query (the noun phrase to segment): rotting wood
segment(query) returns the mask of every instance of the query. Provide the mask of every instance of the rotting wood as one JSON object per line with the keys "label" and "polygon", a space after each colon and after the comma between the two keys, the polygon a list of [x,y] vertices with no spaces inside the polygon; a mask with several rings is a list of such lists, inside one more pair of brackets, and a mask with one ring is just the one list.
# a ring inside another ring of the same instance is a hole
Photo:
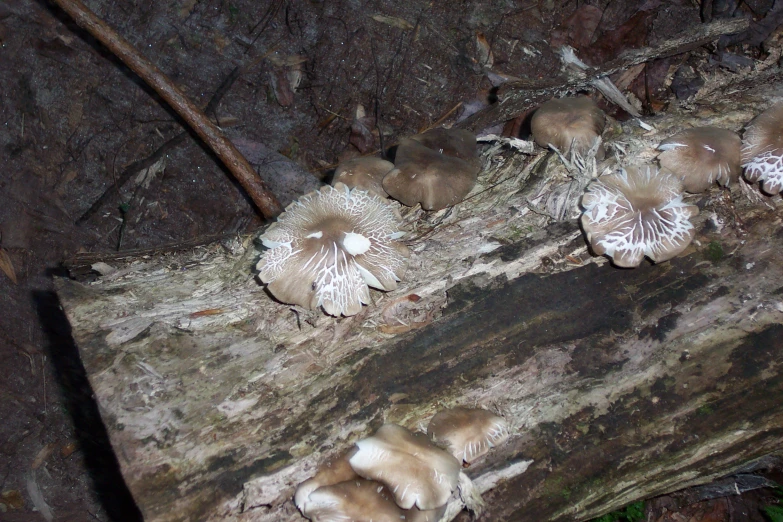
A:
{"label": "rotting wood", "polygon": [[[295,486],[313,474],[317,464],[390,421],[416,429],[442,407],[475,404],[501,412],[515,428],[509,441],[466,470],[488,500],[487,520],[583,520],[641,498],[710,480],[733,470],[748,461],[783,449],[783,286],[783,212],[779,198],[749,197],[754,187],[692,197],[700,207],[697,241],[683,257],[658,265],[623,271],[589,255],[575,220],[554,223],[530,207],[541,204],[571,179],[554,156],[540,151],[535,157],[495,150],[467,201],[450,210],[427,214],[414,210],[403,211],[412,254],[409,272],[396,292],[373,294],[376,302],[354,317],[339,319],[276,304],[250,275],[257,256],[251,238],[243,237],[138,261],[115,262],[120,273],[87,284],[58,280],[59,293],[126,481],[148,522],[182,520],[301,521],[291,499]],[[654,144],[685,126],[712,124],[736,129],[783,93],[779,80],[766,84],[747,78],[756,90],[724,86],[695,112],[676,112],[650,120],[659,132],[641,136],[638,127],[626,126],[621,142],[625,162],[650,161]],[[383,327],[409,325],[407,333]]]}
{"label": "rotting wood", "polygon": [[746,19],[734,18],[699,25],[681,36],[666,40],[655,46],[626,51],[615,59],[582,75],[566,74],[557,77],[540,80],[527,80],[510,82],[500,87],[498,94],[499,101],[460,122],[455,126],[477,131],[515,117],[551,98],[566,92],[572,92],[587,88],[593,79],[603,77],[638,64],[687,52],[713,41],[723,35],[738,33],[747,29],[750,22]]}

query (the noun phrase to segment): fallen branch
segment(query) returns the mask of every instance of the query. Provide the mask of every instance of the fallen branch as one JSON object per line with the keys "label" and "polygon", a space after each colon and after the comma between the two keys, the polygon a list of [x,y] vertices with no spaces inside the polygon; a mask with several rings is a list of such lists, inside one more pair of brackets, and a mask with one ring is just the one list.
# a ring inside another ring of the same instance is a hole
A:
{"label": "fallen branch", "polygon": [[676,37],[667,40],[655,46],[628,51],[598,68],[591,68],[578,75],[564,73],[559,76],[542,80],[526,80],[510,82],[502,86],[498,94],[500,101],[480,111],[459,123],[457,127],[479,131],[492,125],[512,119],[564,90],[578,90],[588,87],[593,81],[638,64],[687,52],[706,44],[724,35],[733,34],[746,30],[749,26],[749,21],[745,19],[728,19],[700,25]]}
{"label": "fallen branch", "polygon": [[246,191],[266,219],[274,217],[282,212],[282,207],[277,199],[247,161],[236,148],[208,118],[153,64],[143,56],[126,40],[99,18],[79,0],[53,0],[80,26],[96,38],[158,93],[188,124],[215,153]]}

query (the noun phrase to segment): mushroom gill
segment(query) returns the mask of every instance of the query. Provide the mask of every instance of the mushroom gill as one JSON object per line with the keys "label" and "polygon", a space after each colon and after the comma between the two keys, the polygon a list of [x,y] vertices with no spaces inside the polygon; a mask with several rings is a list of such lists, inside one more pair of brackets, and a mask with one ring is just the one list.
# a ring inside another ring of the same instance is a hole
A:
{"label": "mushroom gill", "polygon": [[[595,144],[603,131],[606,123],[605,113],[591,99],[585,96],[579,96],[572,98],[552,99],[542,104],[535,112],[531,120],[531,129],[534,140],[540,146],[546,148],[553,146],[566,155],[570,149],[584,157]],[[595,156],[597,160],[602,160],[605,156],[605,149],[600,145],[597,150]]]}
{"label": "mushroom gill", "polygon": [[408,249],[396,240],[403,234],[397,230],[400,218],[396,211],[380,197],[358,189],[350,189],[339,182],[335,187],[327,186],[306,195],[288,206],[277,222],[270,226],[261,237],[261,241],[269,250],[263,253],[257,265],[261,281],[268,284],[268,289],[279,301],[312,309],[321,306],[327,314],[353,316],[360,311],[362,304],[370,303],[369,286],[386,291],[395,289],[404,270]]}
{"label": "mushroom gill", "polygon": [[467,131],[452,129],[435,129],[400,141],[395,157],[395,168],[383,178],[383,188],[393,198],[408,206],[415,206],[419,202],[424,210],[439,210],[456,204],[463,200],[473,187],[480,169],[476,152],[476,140],[474,135]]}
{"label": "mushroom gill", "polygon": [[751,182],[761,181],[763,191],[771,195],[779,194],[783,189],[783,131],[783,103],[778,103],[757,116],[746,126],[742,141],[742,166],[745,170],[744,177]]}
{"label": "mushroom gill", "polygon": [[359,451],[350,459],[351,466],[360,476],[383,483],[393,494],[397,505],[405,509],[411,509],[414,505],[422,510],[436,509],[446,504],[460,481],[460,463],[452,456],[434,445],[422,434],[415,435],[403,427],[393,424],[385,424],[373,436],[356,442]]}
{"label": "mushroom gill", "polygon": [[668,260],[683,251],[693,239],[695,230],[689,219],[698,213],[698,207],[684,203],[682,199],[682,186],[680,180],[674,175],[650,166],[638,167],[629,167],[612,174],[599,177],[589,185],[582,199],[583,212],[580,223],[595,254],[609,256],[618,267],[634,267],[639,265],[645,255],[655,262]]}
{"label": "mushroom gill", "polygon": [[657,147],[661,152],[658,157],[661,166],[677,175],[682,180],[685,191],[692,193],[704,192],[716,182],[723,186],[728,186],[730,182],[737,180],[741,171],[740,160],[741,140],[737,134],[729,130],[716,127],[698,127],[684,130],[665,140]]}
{"label": "mushroom gill", "polygon": [[431,420],[427,429],[428,435],[435,443],[446,447],[455,458],[468,464],[484,455],[492,448],[504,442],[509,437],[509,428],[505,419],[487,410],[461,407],[455,407],[438,412]]}

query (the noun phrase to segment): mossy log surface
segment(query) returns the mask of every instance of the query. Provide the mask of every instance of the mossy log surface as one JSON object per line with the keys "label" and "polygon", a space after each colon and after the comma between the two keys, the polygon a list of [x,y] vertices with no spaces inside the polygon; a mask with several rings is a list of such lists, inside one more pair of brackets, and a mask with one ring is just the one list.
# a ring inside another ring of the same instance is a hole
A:
{"label": "mossy log surface", "polygon": [[[511,440],[465,471],[484,492],[489,507],[483,520],[585,520],[638,499],[710,480],[783,447],[783,218],[780,198],[759,197],[757,188],[735,184],[731,192],[717,189],[691,199],[701,207],[696,241],[684,255],[666,263],[622,270],[590,255],[574,218],[554,223],[543,212],[567,180],[556,157],[543,152],[532,158],[512,151],[497,151],[485,158],[485,168],[471,197],[453,210],[427,215],[413,209],[404,215],[412,254],[409,272],[398,291],[372,294],[376,302],[354,317],[337,319],[275,303],[251,275],[258,254],[250,238],[236,238],[172,253],[113,261],[94,282],[58,281],[59,293],[126,482],[148,522],[190,520],[301,521],[291,500],[296,484],[313,475],[318,464],[388,422],[420,428],[441,408],[457,405],[480,406],[502,413],[513,426]],[[716,124],[737,130],[773,97],[767,91],[738,105],[721,94],[709,111],[655,119],[658,135],[625,126],[624,151],[643,159],[651,157],[650,146],[683,125]]]}

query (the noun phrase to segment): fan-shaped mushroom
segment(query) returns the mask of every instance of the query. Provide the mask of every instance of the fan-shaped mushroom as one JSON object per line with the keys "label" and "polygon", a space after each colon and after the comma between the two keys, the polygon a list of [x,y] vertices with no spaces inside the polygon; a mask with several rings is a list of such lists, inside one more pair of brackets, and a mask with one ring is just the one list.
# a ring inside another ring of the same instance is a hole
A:
{"label": "fan-shaped mushroom", "polygon": [[362,304],[370,303],[368,286],[382,290],[394,290],[404,269],[408,249],[396,240],[403,234],[398,231],[399,215],[380,197],[358,189],[350,189],[339,182],[335,187],[326,186],[304,196],[287,207],[276,223],[269,227],[260,240],[269,250],[262,255],[257,267],[261,281],[268,284],[268,290],[280,301],[313,309],[321,305],[327,314],[352,316],[359,312]]}
{"label": "fan-shaped mushroom", "polygon": [[683,251],[693,239],[695,230],[689,219],[698,213],[698,207],[682,202],[682,184],[674,174],[659,171],[656,167],[646,166],[642,167],[629,167],[613,174],[602,176],[591,183],[582,199],[583,213],[581,219],[582,226],[595,253],[610,256],[616,265],[622,267],[634,267],[639,265],[645,255],[655,262],[668,260]]}
{"label": "fan-shaped mushroom", "polygon": [[356,453],[357,449],[355,447],[347,452],[327,461],[320,466],[315,476],[303,482],[297,487],[294,498],[297,508],[304,512],[311,493],[321,487],[333,485],[343,482],[360,478],[350,466],[349,459]]}
{"label": "fan-shaped mushroom", "polygon": [[350,464],[359,475],[383,483],[393,494],[397,505],[405,509],[411,509],[414,505],[423,510],[434,509],[445,505],[459,482],[460,464],[454,457],[432,444],[423,433],[415,435],[403,427],[392,424],[386,424],[379,429],[374,436],[361,440],[356,444],[359,450],[350,460]]}
{"label": "fan-shaped mushroom", "polygon": [[740,162],[740,154],[741,140],[737,134],[729,130],[716,127],[699,127],[684,130],[660,143],[657,149],[663,151],[657,156],[661,166],[677,175],[682,181],[686,192],[695,193],[706,191],[717,181],[721,186],[728,186],[730,182],[737,180],[741,171]]}
{"label": "fan-shaped mushroom", "polygon": [[742,165],[745,170],[745,178],[751,182],[761,181],[764,192],[773,195],[780,193],[783,189],[783,131],[783,103],[778,103],[757,116],[746,126],[742,142]]}
{"label": "fan-shaped mushroom", "polygon": [[[606,121],[604,112],[589,98],[584,95],[572,98],[553,99],[544,103],[535,112],[531,120],[531,129],[534,140],[541,147],[547,148],[551,145],[564,153],[573,150],[583,156],[593,147],[604,129]],[[605,156],[605,151],[602,145],[597,150],[595,157],[601,161]]]}
{"label": "fan-shaped mushroom", "polygon": [[383,177],[394,168],[394,164],[381,158],[368,156],[356,158],[340,163],[335,172],[332,184],[342,183],[351,188],[358,188],[362,190],[366,190],[385,198],[389,196],[383,188],[382,183]]}
{"label": "fan-shaped mushroom", "polygon": [[321,487],[310,493],[308,501],[301,510],[303,515],[315,522],[357,521],[376,522],[398,522],[405,520],[403,512],[394,502],[388,491],[382,484],[371,480],[356,479],[336,484]]}
{"label": "fan-shaped mushroom", "polygon": [[486,410],[460,407],[455,407],[438,412],[431,420],[427,429],[428,436],[436,443],[444,446],[459,460],[469,464],[487,453],[491,448],[503,443],[509,437],[509,429],[505,419]]}
{"label": "fan-shaped mushroom", "polygon": [[476,152],[476,141],[474,135],[466,131],[451,129],[433,129],[422,134],[400,140],[395,157],[395,168],[383,178],[383,188],[392,197],[408,206],[414,206],[419,202],[424,210],[438,210],[457,204],[470,192],[476,181],[479,168]]}

